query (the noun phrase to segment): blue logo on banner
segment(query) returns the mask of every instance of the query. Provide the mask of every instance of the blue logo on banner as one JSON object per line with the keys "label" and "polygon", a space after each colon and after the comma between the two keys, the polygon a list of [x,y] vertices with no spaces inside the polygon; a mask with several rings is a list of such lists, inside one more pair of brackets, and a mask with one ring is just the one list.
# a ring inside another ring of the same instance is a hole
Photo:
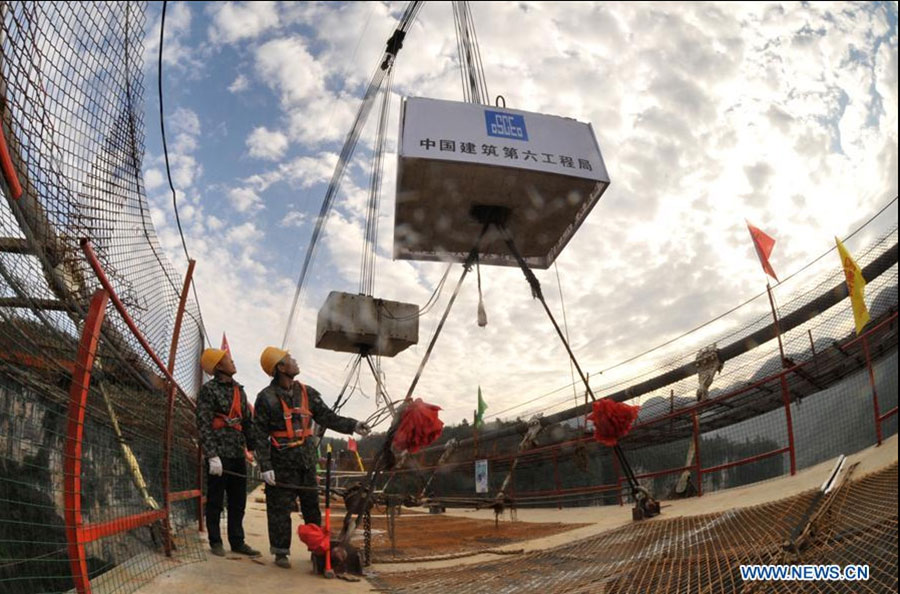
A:
{"label": "blue logo on banner", "polygon": [[528,136],[524,118],[522,115],[518,115],[492,111],[485,111],[486,130],[489,136],[507,138],[526,141],[528,140]]}

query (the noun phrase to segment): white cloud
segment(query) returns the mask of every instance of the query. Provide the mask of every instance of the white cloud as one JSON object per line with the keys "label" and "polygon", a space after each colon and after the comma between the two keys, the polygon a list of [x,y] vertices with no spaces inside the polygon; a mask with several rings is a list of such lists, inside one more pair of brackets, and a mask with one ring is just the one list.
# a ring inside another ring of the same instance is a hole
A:
{"label": "white cloud", "polygon": [[241,40],[256,38],[265,31],[278,26],[279,22],[278,4],[274,2],[260,1],[252,2],[233,2],[217,3],[210,6],[209,11],[212,16],[213,23],[208,30],[210,40],[215,43],[222,42],[231,43]]}
{"label": "white cloud", "polygon": [[292,139],[300,143],[312,146],[316,146],[327,142],[343,141],[356,116],[360,101],[355,97],[321,95],[304,102],[303,104],[288,111],[287,116],[288,123],[286,127]]}
{"label": "white cloud", "polygon": [[239,74],[231,84],[229,85],[228,90],[233,93],[239,93],[249,88],[249,81],[245,75]]}
{"label": "white cloud", "polygon": [[305,213],[297,211],[291,211],[279,222],[279,226],[284,227],[301,227],[309,220],[309,216]]}
{"label": "white cloud", "polygon": [[173,180],[176,190],[183,191],[194,184],[195,180],[199,178],[202,173],[202,167],[194,156],[190,155],[174,154],[170,153],[169,157]]}
{"label": "white cloud", "polygon": [[277,131],[271,131],[264,127],[259,127],[254,129],[248,137],[246,141],[250,156],[268,160],[278,160],[283,156],[288,146],[288,140],[285,135]]}
{"label": "white cloud", "polygon": [[311,56],[301,36],[276,39],[265,43],[256,50],[256,65],[260,75],[267,84],[280,93],[281,100],[284,105],[298,104],[302,101],[322,92],[324,88],[324,70],[321,64]]}
{"label": "white cloud", "polygon": [[233,188],[228,193],[229,200],[236,210],[242,213],[250,211],[254,211],[263,208],[263,204],[261,199],[251,188]]}
{"label": "white cloud", "polygon": [[302,188],[307,188],[330,180],[337,162],[338,156],[333,153],[321,153],[315,157],[299,157],[286,164],[284,171],[288,179]]}
{"label": "white cloud", "polygon": [[206,224],[209,229],[213,231],[217,231],[223,228],[225,224],[223,220],[217,217],[211,215],[206,218]]}
{"label": "white cloud", "polygon": [[[200,50],[189,45],[189,40],[193,15],[188,2],[172,3],[167,8],[166,14],[163,59],[164,69],[172,68],[185,74],[194,71],[202,65],[199,58]],[[158,62],[159,54],[159,41],[160,19],[156,18],[154,23],[147,29],[148,33],[144,41],[144,63],[146,68],[155,68]]]}
{"label": "white cloud", "polygon": [[230,229],[226,234],[226,238],[240,249],[246,247],[255,239],[259,232],[253,222],[247,222]]}
{"label": "white cloud", "polygon": [[190,136],[195,136],[199,135],[201,130],[199,117],[193,110],[182,107],[178,107],[174,112],[167,116],[167,123],[173,132]]}
{"label": "white cloud", "polygon": [[162,172],[158,169],[152,168],[147,168],[144,172],[144,178],[145,186],[148,191],[153,191],[165,183],[165,179]]}
{"label": "white cloud", "polygon": [[[746,216],[777,238],[772,264],[785,276],[819,255],[866,213],[871,213],[897,192],[897,37],[888,32],[897,6],[728,4],[476,3],[472,5],[491,95],[503,93],[509,107],[573,117],[593,123],[613,184],[557,261],[572,342],[583,368],[592,373],[592,385],[608,388],[662,365],[715,335],[698,335],[667,350],[598,376],[595,372],[675,336],[758,293],[764,284],[743,221]],[[292,143],[290,159],[277,142],[259,142],[258,157],[278,159],[232,178],[209,180],[242,192],[229,200],[243,214],[285,191],[295,205],[278,211],[288,215],[234,226],[238,213],[220,214],[222,220],[194,213],[192,226],[226,233],[235,266],[217,257],[201,232],[193,240],[210,286],[203,312],[211,327],[234,331],[239,370],[249,384],[263,385],[256,358],[263,345],[279,343],[297,272],[276,264],[274,236],[283,237],[287,228],[309,229],[320,203],[297,192],[328,182],[374,63],[395,23],[398,7],[382,3],[282,5],[282,21],[258,30],[257,37],[276,29],[278,37],[247,44],[267,104],[279,106],[276,114],[253,115],[246,128],[282,135]],[[473,278],[466,281],[416,394],[442,405],[449,423],[468,415],[480,384],[494,412],[570,383],[566,354],[518,270],[482,267],[482,285],[490,323],[486,329],[474,325],[478,297]],[[369,122],[329,224],[295,328],[294,344],[306,379],[331,396],[341,386],[347,355],[313,350],[316,309],[327,290],[357,291],[373,118]],[[461,97],[454,33],[448,5],[429,4],[412,27],[398,59],[394,82],[398,94],[456,99]],[[444,264],[391,261],[395,160],[389,155],[385,170],[375,294],[424,305],[444,270]],[[433,311],[420,320],[420,345],[384,363],[393,395],[402,396],[449,295],[447,288]],[[552,310],[562,318],[556,276],[552,271],[536,272]],[[203,164],[178,157],[185,178],[196,183]],[[361,398],[348,404],[347,414],[369,416],[372,403]],[[226,282],[246,288],[236,302],[218,289]],[[745,324],[744,312],[715,326],[723,332]],[[572,389],[551,394],[548,401],[570,402]],[[777,287],[777,297],[787,299],[799,282]],[[398,104],[395,100],[388,134],[396,134]],[[453,265],[447,286],[456,282],[462,267]],[[230,86],[243,89],[250,82],[239,76]]]}

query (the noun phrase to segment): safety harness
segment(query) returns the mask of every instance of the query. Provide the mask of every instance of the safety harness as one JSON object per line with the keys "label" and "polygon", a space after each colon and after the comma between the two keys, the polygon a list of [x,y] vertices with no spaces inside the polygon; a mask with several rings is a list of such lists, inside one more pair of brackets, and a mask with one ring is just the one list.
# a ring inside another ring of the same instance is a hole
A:
{"label": "safety harness", "polygon": [[240,389],[236,383],[233,388],[233,397],[231,407],[228,414],[217,413],[212,422],[212,428],[216,430],[224,428],[229,428],[238,431],[242,431],[242,427],[241,423],[242,419],[241,398]]}
{"label": "safety harness", "polygon": [[[311,413],[309,409],[307,386],[300,383],[302,394],[300,408],[289,407],[285,400],[279,397],[283,412],[283,416],[286,429],[282,430],[271,431],[269,435],[270,442],[274,448],[279,449],[293,448],[303,445],[307,437],[314,434],[310,427]],[[296,415],[300,416],[300,429],[295,428]]]}

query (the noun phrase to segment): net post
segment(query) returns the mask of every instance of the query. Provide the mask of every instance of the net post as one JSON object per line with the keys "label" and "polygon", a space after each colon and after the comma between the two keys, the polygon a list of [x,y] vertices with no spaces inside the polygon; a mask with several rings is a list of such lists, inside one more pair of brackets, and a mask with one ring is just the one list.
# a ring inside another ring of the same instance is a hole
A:
{"label": "net post", "polygon": [[85,413],[90,387],[91,376],[100,336],[100,330],[105,316],[108,294],[105,290],[99,289],[93,294],[79,344],[72,380],[70,385],[65,448],[64,475],[65,519],[69,561],[76,592],[80,594],[91,594],[90,580],[88,571],[83,530],[81,478],[82,454]]}

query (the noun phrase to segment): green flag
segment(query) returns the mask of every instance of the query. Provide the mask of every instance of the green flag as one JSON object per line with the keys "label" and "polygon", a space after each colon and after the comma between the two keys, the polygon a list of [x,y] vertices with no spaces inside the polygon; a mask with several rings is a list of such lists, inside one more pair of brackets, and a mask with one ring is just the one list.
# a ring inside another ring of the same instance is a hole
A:
{"label": "green flag", "polygon": [[478,402],[477,413],[475,419],[475,427],[478,428],[483,427],[484,423],[484,412],[488,407],[484,401],[482,395],[481,389],[479,385],[478,392]]}

